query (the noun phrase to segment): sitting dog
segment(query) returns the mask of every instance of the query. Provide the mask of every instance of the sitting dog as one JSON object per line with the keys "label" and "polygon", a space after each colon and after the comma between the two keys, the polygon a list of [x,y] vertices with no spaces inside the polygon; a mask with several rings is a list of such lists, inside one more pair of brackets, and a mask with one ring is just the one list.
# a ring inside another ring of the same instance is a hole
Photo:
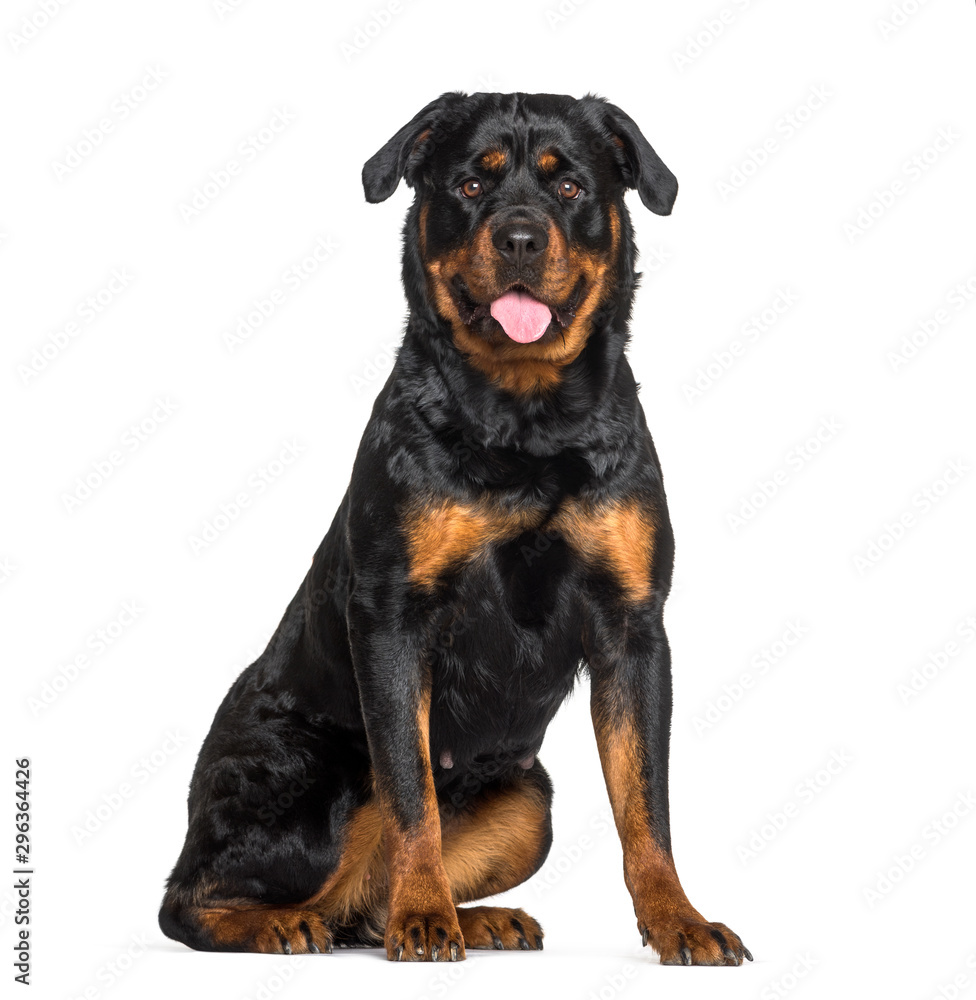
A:
{"label": "sitting dog", "polygon": [[189,796],[189,830],[159,913],[163,932],[197,950],[330,953],[335,945],[383,945],[392,961],[456,961],[470,948],[541,949],[543,929],[523,910],[461,905],[511,889],[538,872],[551,846],[551,783],[538,757],[547,727],[583,670],[589,675],[593,724],[641,936],[668,965],[738,965],[750,955],[735,932],[700,915],[681,888],[671,855],[667,779],[671,694],[670,656],[661,616],[672,575],[673,541],[659,464],[625,352],[636,275],[633,231],[623,195],[634,187],[648,210],[668,215],[678,184],[629,115],[598,97],[446,93],[425,107],[364,164],[366,200],[383,202],[403,179],[416,192],[404,226],[403,278],[410,313],[394,369],[376,401],[343,500],[307,574],[263,655],[240,676],[220,706],[196,764]]}

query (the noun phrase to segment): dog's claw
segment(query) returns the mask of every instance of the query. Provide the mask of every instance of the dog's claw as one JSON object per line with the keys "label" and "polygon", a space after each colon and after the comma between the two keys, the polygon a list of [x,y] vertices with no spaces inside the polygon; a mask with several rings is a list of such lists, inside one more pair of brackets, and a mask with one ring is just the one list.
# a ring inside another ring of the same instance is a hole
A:
{"label": "dog's claw", "polygon": [[535,938],[535,942],[537,950],[544,950],[543,938],[537,935]]}
{"label": "dog's claw", "polygon": [[492,939],[493,947],[497,950],[504,950],[504,945],[502,941],[493,931],[491,935]]}
{"label": "dog's claw", "polygon": [[754,961],[753,956],[749,950],[743,944],[742,946],[744,956],[748,961],[752,962]]}
{"label": "dog's claw", "polygon": [[402,960],[402,956],[404,951],[403,945],[399,945],[395,951],[395,961],[398,962]]}
{"label": "dog's claw", "polygon": [[450,942],[450,961],[455,963],[458,959],[458,945],[454,942]]}
{"label": "dog's claw", "polygon": [[724,946],[723,953],[726,958],[732,961],[733,964],[738,965],[740,964],[740,960],[733,950],[729,946]]}
{"label": "dog's claw", "polygon": [[642,947],[646,947],[648,943],[650,936],[650,932],[648,928],[645,928],[642,933]]}
{"label": "dog's claw", "polygon": [[680,952],[683,965],[687,966],[691,966],[693,961],[691,950],[687,947],[683,947]]}

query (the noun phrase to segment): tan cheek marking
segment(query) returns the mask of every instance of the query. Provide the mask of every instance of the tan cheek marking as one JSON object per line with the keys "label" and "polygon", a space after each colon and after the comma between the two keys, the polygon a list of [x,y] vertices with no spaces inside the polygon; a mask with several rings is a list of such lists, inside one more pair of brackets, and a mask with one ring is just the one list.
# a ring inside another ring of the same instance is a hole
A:
{"label": "tan cheek marking", "polygon": [[428,217],[426,204],[420,211],[420,248],[422,260],[428,273],[429,287],[438,313],[451,324],[455,335],[467,329],[460,318],[449,285],[450,280],[459,273],[464,277],[472,294],[478,298],[486,298],[486,292],[478,283],[479,273],[491,270],[489,263],[494,252],[489,225],[485,224],[480,227],[471,243],[445,253],[442,257],[429,257],[427,251],[426,228]]}
{"label": "tan cheek marking", "polygon": [[546,292],[558,299],[568,295],[579,276],[584,274],[588,288],[583,300],[578,306],[575,319],[563,333],[561,340],[550,345],[548,359],[554,363],[554,377],[557,382],[561,368],[574,360],[584,348],[592,330],[592,318],[616,278],[613,267],[620,243],[620,221],[616,206],[610,205],[609,212],[611,235],[611,249],[607,256],[582,251],[568,244],[555,226],[550,227],[550,244],[553,248],[550,271],[543,283]]}
{"label": "tan cheek marking", "polygon": [[634,501],[614,503],[595,508],[579,501],[571,501],[562,507],[555,517],[555,527],[564,534],[568,543],[588,562],[607,567],[618,582],[629,600],[638,601],[646,599],[651,593],[651,573],[654,545],[654,527],[648,515]]}
{"label": "tan cheek marking", "polygon": [[485,503],[461,503],[451,500],[441,500],[417,506],[408,516],[405,528],[407,543],[410,583],[424,587],[433,587],[442,574],[450,567],[473,559],[491,544],[515,537],[522,532],[540,524],[543,516],[540,510],[506,511]]}
{"label": "tan cheek marking", "polygon": [[493,290],[479,282],[479,275],[491,276],[494,252],[489,224],[482,226],[471,243],[437,258],[428,258],[426,242],[426,204],[420,212],[420,249],[429,277],[429,288],[439,314],[451,324],[454,343],[468,358],[470,362],[498,386],[516,395],[550,391],[560,383],[563,368],[577,358],[584,348],[592,330],[592,318],[616,278],[613,267],[620,243],[620,221],[616,206],[610,205],[611,250],[607,255],[582,252],[568,243],[560,229],[552,221],[549,228],[550,248],[547,268],[540,284],[540,294],[554,302],[567,299],[581,274],[586,277],[587,291],[573,321],[559,338],[544,344],[490,343],[468,329],[459,316],[448,282],[458,272],[464,276],[473,295],[480,300],[491,299]]}

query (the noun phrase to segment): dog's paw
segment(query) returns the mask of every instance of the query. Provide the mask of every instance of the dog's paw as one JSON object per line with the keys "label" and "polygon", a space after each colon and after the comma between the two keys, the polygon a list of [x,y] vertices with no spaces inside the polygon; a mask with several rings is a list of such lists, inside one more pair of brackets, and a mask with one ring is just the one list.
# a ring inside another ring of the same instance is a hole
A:
{"label": "dog's paw", "polygon": [[458,918],[466,946],[475,949],[542,950],[544,933],[537,921],[520,909],[481,906],[458,908]]}
{"label": "dog's paw", "polygon": [[737,935],[724,924],[689,918],[678,918],[666,924],[642,928],[642,944],[651,946],[659,954],[662,965],[698,965],[717,966],[721,965],[738,966],[745,960],[753,961],[753,957]]}
{"label": "dog's paw", "polygon": [[464,940],[459,925],[456,912],[452,906],[440,912],[391,914],[387,924],[385,942],[389,961],[459,961],[465,958]]}
{"label": "dog's paw", "polygon": [[204,911],[200,921],[208,930],[212,941],[222,950],[257,952],[268,954],[332,954],[334,944],[332,932],[315,910],[292,910],[269,907],[217,907]]}

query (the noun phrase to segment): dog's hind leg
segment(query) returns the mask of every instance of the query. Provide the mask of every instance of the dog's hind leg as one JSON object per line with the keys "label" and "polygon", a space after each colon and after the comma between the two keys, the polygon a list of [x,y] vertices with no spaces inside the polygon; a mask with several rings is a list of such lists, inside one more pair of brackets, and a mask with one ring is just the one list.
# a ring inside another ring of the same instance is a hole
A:
{"label": "dog's hind leg", "polygon": [[[160,925],[166,934],[198,950],[279,953],[330,953],[336,943],[365,945],[382,943],[386,887],[380,845],[381,825],[377,809],[369,802],[348,811],[337,838],[337,862],[314,892],[296,900],[268,899],[281,895],[281,886],[273,893],[268,891],[266,873],[261,869],[250,881],[254,895],[233,895],[241,882],[217,881],[203,873],[185,880],[174,873],[160,913]],[[299,890],[296,884],[287,894],[293,896]]]}
{"label": "dog's hind leg", "polygon": [[[370,892],[368,875],[379,840],[379,825],[370,802],[369,762],[364,737],[298,710],[294,697],[263,682],[258,664],[246,671],[219,711],[196,766],[189,798],[189,826],[184,847],[169,880],[159,917],[161,929],[169,936],[199,950],[293,953],[331,951],[335,924],[348,911],[362,908],[351,881],[357,873]],[[339,885],[338,895],[323,892],[323,887]]]}

